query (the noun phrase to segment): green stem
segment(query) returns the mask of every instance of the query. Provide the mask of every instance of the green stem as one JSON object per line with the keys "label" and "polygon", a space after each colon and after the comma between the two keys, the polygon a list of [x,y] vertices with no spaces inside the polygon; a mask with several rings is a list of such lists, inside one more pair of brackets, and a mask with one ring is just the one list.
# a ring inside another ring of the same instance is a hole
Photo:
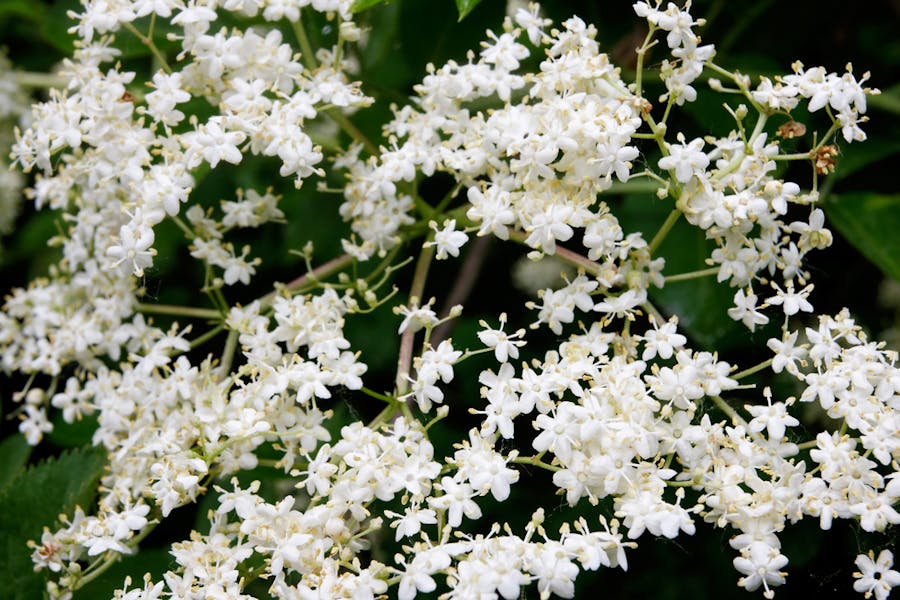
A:
{"label": "green stem", "polygon": [[220,333],[225,329],[225,323],[220,323],[220,324],[203,334],[199,336],[190,342],[190,348],[194,349],[200,346],[206,342],[213,338]]}
{"label": "green stem", "polygon": [[378,147],[372,142],[367,137],[354,123],[336,108],[329,108],[324,111],[327,116],[337,123],[339,127],[355,141],[362,144],[365,149],[370,155],[375,156],[380,154]]}
{"label": "green stem", "polygon": [[147,47],[166,73],[171,73],[171,69],[165,57],[160,51],[151,38],[143,34],[130,22],[122,22],[122,26],[134,35]]}
{"label": "green stem", "polygon": [[728,78],[736,85],[740,92],[760,115],[766,114],[771,111],[756,102],[747,86],[747,76],[729,71],[710,61],[704,65],[708,68],[718,74]]}
{"label": "green stem", "polygon": [[769,367],[774,362],[771,358],[754,366],[739,372],[731,376],[732,379],[738,380],[763,370]]}
{"label": "green stem", "polygon": [[197,237],[193,231],[180,217],[176,215],[170,218],[183,233],[188,240],[192,240]]}
{"label": "green stem", "polygon": [[230,371],[236,349],[239,336],[239,332],[236,330],[230,330],[226,339],[225,346],[222,353],[220,370],[223,381],[228,375]]}
{"label": "green stem", "polygon": [[517,456],[509,461],[516,464],[523,464],[538,467],[553,472],[557,472],[561,470],[560,467],[543,462],[539,456],[533,456],[525,457]]}
{"label": "green stem", "polygon": [[651,256],[654,254],[682,214],[677,208],[672,210],[650,243],[648,249]]}
{"label": "green stem", "polygon": [[28,72],[18,71],[12,71],[11,75],[16,84],[21,87],[46,89],[57,88],[61,89],[66,87],[70,83],[68,79],[62,76],[45,73]]}
{"label": "green stem", "polygon": [[[653,177],[656,175],[649,172],[645,172],[633,174],[628,182],[614,182],[610,187],[601,193],[605,195],[614,194],[635,194],[654,193],[660,188],[659,184],[653,181],[637,181],[631,180],[637,177]],[[655,139],[655,136],[649,135],[649,139]]]}
{"label": "green stem", "polygon": [[634,94],[641,97],[642,91],[643,67],[646,52],[655,44],[653,37],[657,28],[651,24],[647,34],[641,46],[636,51],[637,57],[635,71],[635,84]]}
{"label": "green stem", "polygon": [[399,407],[405,403],[398,401],[392,401],[368,424],[368,428],[375,429],[398,413],[400,409]]}
{"label": "green stem", "polygon": [[[329,277],[334,274],[341,271],[356,260],[351,254],[344,254],[329,261],[321,265],[312,271],[291,281],[283,287],[284,290],[291,291],[298,289],[310,283]],[[260,311],[268,309],[280,294],[280,290],[275,290],[260,298]]]}
{"label": "green stem", "polygon": [[661,313],[651,302],[647,301],[642,306],[642,307],[649,317],[655,319],[657,324],[663,324],[666,320]]}
{"label": "green stem", "polygon": [[733,407],[730,406],[724,399],[719,396],[711,396],[711,398],[718,408],[731,418],[733,425],[742,425],[746,426],[746,422]]}
{"label": "green stem", "polygon": [[[322,111],[329,117],[337,123],[341,129],[355,141],[362,144],[371,155],[379,155],[378,147],[374,144],[344,115],[337,108],[329,108]],[[319,68],[312,45],[300,18],[292,24],[293,30],[301,49],[301,58],[308,71],[314,71]]]}
{"label": "green stem", "polygon": [[834,120],[831,126],[827,132],[823,135],[821,139],[811,151],[811,154],[814,155],[824,146],[837,131],[840,127],[840,123],[838,121]]}
{"label": "green stem", "polygon": [[[580,254],[557,245],[555,251],[554,255],[563,261],[577,268],[583,269],[587,273],[595,275],[599,274],[599,266],[595,262]],[[525,241],[528,237],[528,233],[520,230],[509,230],[508,234],[509,240],[525,245]]]}
{"label": "green stem", "polygon": [[675,103],[675,95],[670,94],[665,108],[663,116],[659,124],[665,125],[669,117],[672,108]]}
{"label": "green stem", "polygon": [[217,310],[174,305],[138,303],[135,311],[146,314],[157,314],[188,317],[201,319],[214,320],[222,319],[222,313]]}
{"label": "green stem", "polygon": [[366,387],[362,387],[360,391],[369,396],[388,403],[392,403],[395,402],[395,398],[375,391],[370,389]]}
{"label": "green stem", "polygon": [[302,19],[298,18],[298,20],[292,23],[293,30],[301,49],[301,57],[305,66],[310,71],[315,71],[318,67],[314,52],[302,23]]}
{"label": "green stem", "polygon": [[[423,219],[432,220],[436,213],[435,209],[422,199],[416,192],[411,195],[416,209],[422,217]],[[438,225],[442,225],[439,222]]]}
{"label": "green stem", "polygon": [[809,440],[809,441],[798,444],[797,445],[798,450],[801,451],[810,450],[808,449],[816,448],[818,443],[817,440]]}
{"label": "green stem", "polygon": [[[401,338],[396,377],[395,376],[396,393],[398,397],[404,395],[408,389],[407,385],[412,363],[413,353],[414,331],[409,326],[403,333]],[[429,268],[435,253],[434,246],[423,244],[416,266],[409,294],[409,302],[418,303],[422,307],[422,299]],[[426,241],[431,241],[433,236],[429,235]]]}
{"label": "green stem", "polygon": [[781,154],[771,157],[771,160],[780,161],[805,160],[811,160],[813,157],[813,151],[803,153]]}
{"label": "green stem", "polygon": [[667,276],[665,278],[665,283],[670,283],[695,279],[716,275],[719,271],[719,267],[715,267],[711,268]]}
{"label": "green stem", "polygon": [[752,146],[756,138],[762,133],[765,126],[768,120],[768,115],[765,113],[760,113],[756,123],[755,124],[754,129],[750,136],[748,140],[748,145]]}
{"label": "green stem", "polygon": [[438,213],[442,213],[446,208],[457,196],[463,184],[457,183],[452,189],[445,194],[443,198],[439,201],[434,210]]}

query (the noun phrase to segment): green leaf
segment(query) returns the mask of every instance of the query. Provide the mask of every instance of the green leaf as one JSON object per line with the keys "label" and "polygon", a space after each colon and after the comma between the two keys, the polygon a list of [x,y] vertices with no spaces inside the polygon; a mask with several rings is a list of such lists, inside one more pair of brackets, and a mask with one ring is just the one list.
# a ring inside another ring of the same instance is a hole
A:
{"label": "green leaf", "polygon": [[351,11],[355,13],[360,12],[375,6],[388,2],[390,0],[356,0],[351,7]]}
{"label": "green leaf", "polygon": [[[651,300],[665,315],[678,315],[680,328],[690,337],[693,344],[702,349],[723,351],[746,343],[746,330],[726,315],[736,291],[725,283],[718,283],[714,275],[700,278],[668,283],[663,289],[650,288]],[[705,261],[710,255],[715,246],[712,242],[706,239],[703,231],[688,224],[682,217],[668,234],[655,255],[667,258],[664,275],[673,275],[707,269]],[[640,195],[627,195],[620,207],[613,208],[625,232],[642,231],[646,240],[650,240],[671,210],[672,202],[658,200],[654,196]]]}
{"label": "green leaf", "polygon": [[835,172],[831,177],[836,181],[842,180],[859,171],[891,156],[900,152],[900,140],[892,138],[873,138],[861,144],[853,144],[844,146],[837,161]]}
{"label": "green leaf", "polygon": [[40,17],[40,5],[29,0],[7,0],[2,4],[0,4],[0,19],[4,19],[23,18],[35,21]]}
{"label": "green leaf", "polygon": [[455,0],[456,4],[459,14],[459,21],[462,21],[482,0]]}
{"label": "green leaf", "polygon": [[0,444],[0,494],[24,468],[31,453],[32,448],[27,442],[22,434],[18,434],[7,437]]}
{"label": "green leaf", "polygon": [[869,192],[856,192],[829,196],[829,200],[823,207],[830,222],[843,236],[852,245],[871,261],[886,275],[900,282],[900,238],[897,234],[900,229],[900,194],[887,195]]}
{"label": "green leaf", "polygon": [[399,345],[399,337],[396,332],[399,321],[388,303],[367,314],[357,315],[349,315],[345,321],[344,334],[354,349],[361,352],[361,360],[366,363],[371,371],[378,372],[390,369],[395,362]]}
{"label": "green leaf", "polygon": [[83,9],[78,0],[57,0],[50,6],[44,9],[44,17],[40,25],[39,33],[42,40],[51,46],[69,56],[74,51],[74,36],[68,33],[68,29],[77,23],[68,16],[68,12],[80,13]]}
{"label": "green leaf", "polygon": [[867,97],[867,104],[873,108],[896,114],[900,114],[900,84],[893,86],[887,90],[883,90],[881,94]]}
{"label": "green leaf", "polygon": [[67,423],[63,418],[61,413],[56,413],[52,419],[53,429],[47,436],[50,441],[61,448],[68,449],[77,448],[83,446],[90,445],[94,433],[98,427],[98,415],[96,414],[86,416],[71,423]]}
{"label": "green leaf", "polygon": [[5,597],[17,600],[29,600],[43,597],[45,585],[44,573],[35,573],[27,541],[40,539],[43,527],[55,527],[61,514],[71,515],[76,505],[88,508],[94,498],[99,480],[106,464],[106,452],[100,448],[86,448],[62,454],[58,459],[50,459],[20,473],[0,494],[0,555],[6,558],[0,562],[0,590],[4,590]]}

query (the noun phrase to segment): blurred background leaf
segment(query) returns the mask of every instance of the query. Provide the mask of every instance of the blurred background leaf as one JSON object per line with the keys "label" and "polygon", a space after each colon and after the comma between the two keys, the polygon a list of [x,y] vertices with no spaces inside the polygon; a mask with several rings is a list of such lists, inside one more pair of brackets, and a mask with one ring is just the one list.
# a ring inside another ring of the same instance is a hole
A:
{"label": "blurred background leaf", "polygon": [[828,220],[841,234],[848,241],[880,269],[886,275],[900,282],[900,194],[887,195],[862,192],[850,192],[845,194],[831,194],[825,208]]}
{"label": "blurred background leaf", "polygon": [[459,21],[461,21],[468,16],[477,5],[480,4],[481,0],[455,0],[456,5],[459,15]]}

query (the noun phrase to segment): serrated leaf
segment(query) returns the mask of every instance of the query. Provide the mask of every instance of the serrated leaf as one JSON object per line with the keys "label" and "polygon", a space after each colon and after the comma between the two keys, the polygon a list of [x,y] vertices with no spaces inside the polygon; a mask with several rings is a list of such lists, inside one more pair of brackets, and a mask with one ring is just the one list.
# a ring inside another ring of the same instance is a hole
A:
{"label": "serrated leaf", "polygon": [[887,195],[869,192],[857,192],[829,196],[829,200],[823,207],[830,223],[843,235],[845,239],[871,261],[886,275],[900,282],[900,237],[897,233],[900,229],[900,194]]}
{"label": "serrated leaf", "polygon": [[482,0],[455,0],[456,5],[459,13],[459,21],[462,21]]}
{"label": "serrated leaf", "polygon": [[20,473],[0,494],[0,554],[6,558],[0,562],[0,590],[4,590],[5,597],[17,600],[29,600],[42,597],[45,585],[45,575],[34,571],[27,542],[40,539],[43,527],[54,527],[60,514],[71,514],[76,505],[88,508],[94,498],[98,483],[106,463],[106,452],[99,448],[87,448],[66,453],[55,459],[50,459]]}
{"label": "serrated leaf", "polygon": [[25,438],[22,434],[17,434],[8,437],[0,443],[0,494],[24,468],[31,453],[32,448],[27,442]]}

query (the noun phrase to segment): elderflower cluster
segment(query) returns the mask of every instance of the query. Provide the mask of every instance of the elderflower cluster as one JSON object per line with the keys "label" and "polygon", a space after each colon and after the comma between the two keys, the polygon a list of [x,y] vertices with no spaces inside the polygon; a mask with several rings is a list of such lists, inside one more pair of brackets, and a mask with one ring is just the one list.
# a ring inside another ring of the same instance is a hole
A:
{"label": "elderflower cluster", "polygon": [[[9,294],[0,313],[2,370],[30,378],[16,397],[21,430],[33,445],[50,432],[56,411],[68,423],[95,414],[94,442],[109,454],[96,510],[79,509],[33,542],[34,567],[50,572],[49,595],[65,598],[120,556],[138,552],[141,539],[179,507],[211,498],[210,527],[172,545],[173,566],[159,579],[126,580],[120,598],[248,598],[251,584],[276,598],[416,596],[439,590],[446,598],[517,597],[533,587],[541,597],[572,597],[580,570],[628,568],[628,549],[717,527],[729,541],[738,585],[771,597],[788,576],[779,534],[806,517],[827,531],[836,519],[853,519],[864,532],[886,532],[900,523],[900,379],[896,353],[869,339],[849,314],[815,315],[807,254],[832,243],[818,200],[817,179],[834,168],[832,138],[839,130],[847,143],[864,140],[866,79],[795,66],[794,73],[757,84],[714,63],[714,46],[701,44],[690,8],[636,1],[633,11],[648,23],[635,81],[628,81],[596,42],[596,29],[576,16],[555,25],[533,4],[514,11],[465,61],[429,66],[408,105],[394,106],[381,146],[365,138],[348,118],[373,103],[353,70],[366,43],[349,0],[85,1],[72,29],[78,44],[60,71],[67,84],[34,107],[31,124],[15,136],[15,163],[33,176],[35,206],[64,212],[66,228],[54,239],[62,254],[47,276]],[[341,255],[314,267],[309,246],[299,251],[308,268],[238,304],[266,259],[236,238],[286,221],[276,189],[239,189],[213,206],[194,192],[204,177],[262,156],[294,187],[334,171],[345,178],[337,211],[347,225]],[[531,323],[512,324],[503,305],[481,324],[471,348],[441,333],[464,309],[440,313],[426,289],[429,261],[456,259],[483,236],[523,246],[530,260],[553,256],[571,269],[525,302]],[[658,249],[669,228],[681,217],[714,244],[706,274],[737,290],[728,317],[753,331],[773,321],[782,323],[764,365],[740,367],[695,344],[678,320],[654,306],[654,290],[679,283]],[[186,253],[202,267],[201,307],[158,306],[147,299],[142,284],[157,258],[156,233],[168,221],[183,231]],[[365,378],[373,359],[352,346],[346,325],[385,304],[393,307],[400,342],[393,388],[375,390]],[[710,87],[739,94],[730,132],[668,131],[669,110],[697,98],[696,81],[706,71],[716,76]],[[526,524],[485,522],[486,507],[509,500],[517,486],[540,477],[583,516],[547,532],[544,506],[535,505]],[[645,181],[674,211],[658,233],[626,230],[611,199],[620,183]],[[154,50],[162,66],[150,74],[125,69],[117,44],[149,18],[168,26],[175,51]],[[802,104],[812,113],[827,106],[829,133],[801,156],[783,152],[771,129],[803,136],[790,111]],[[858,558],[857,591],[883,599],[899,581],[888,551]],[[659,37],[668,49],[659,74],[667,92],[652,101],[645,96],[643,57]],[[262,466],[274,467],[293,483],[274,499],[237,475]],[[339,403],[351,395],[379,404],[374,419],[336,426]],[[459,402],[459,364],[481,356],[492,363],[477,374],[478,397]],[[797,395],[779,398],[751,377],[762,370],[796,379]],[[452,178],[451,192],[433,205],[420,196],[417,183],[437,172]],[[308,17],[335,23],[326,47],[313,49],[304,29]],[[777,165],[786,160],[808,161],[812,184],[782,180]],[[338,151],[316,141],[327,125],[341,127],[354,141]],[[418,251],[407,296],[390,286]],[[816,406],[834,421],[801,424],[801,405]],[[471,424],[463,433],[443,426],[448,414]],[[164,328],[148,315],[176,316],[178,322]],[[454,432],[450,444],[432,432]]]}

